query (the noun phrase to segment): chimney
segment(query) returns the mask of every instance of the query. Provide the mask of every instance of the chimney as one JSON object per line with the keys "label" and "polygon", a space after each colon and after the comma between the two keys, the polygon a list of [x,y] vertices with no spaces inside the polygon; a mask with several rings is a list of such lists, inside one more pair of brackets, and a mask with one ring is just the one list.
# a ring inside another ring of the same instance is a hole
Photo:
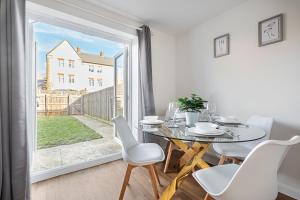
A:
{"label": "chimney", "polygon": [[100,54],[101,55],[99,56],[104,57],[104,53],[101,49]]}
{"label": "chimney", "polygon": [[78,53],[80,53],[80,48],[78,46],[76,49],[77,54]]}

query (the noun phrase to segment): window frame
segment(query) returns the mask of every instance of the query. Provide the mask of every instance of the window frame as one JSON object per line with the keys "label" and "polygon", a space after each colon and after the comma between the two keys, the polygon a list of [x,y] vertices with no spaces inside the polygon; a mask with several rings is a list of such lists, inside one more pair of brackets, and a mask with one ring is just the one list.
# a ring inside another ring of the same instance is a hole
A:
{"label": "window frame", "polygon": [[[94,87],[95,85],[94,77],[93,79],[92,77],[87,79],[89,79],[89,85],[90,87]],[[92,84],[91,85],[91,83],[92,83]]]}
{"label": "window frame", "polygon": [[98,70],[97,68],[97,73],[101,74],[103,70],[101,65],[97,66]]}
{"label": "window frame", "polygon": [[103,79],[102,78],[98,78],[97,81],[99,87],[102,87],[103,85]]}
{"label": "window frame", "polygon": [[[69,79],[69,84],[75,84],[75,75],[74,74],[70,74],[68,75]],[[72,81],[71,82],[71,80],[72,80]]]}
{"label": "window frame", "polygon": [[95,70],[95,66],[92,64],[88,64],[89,68],[89,72],[92,72],[92,74]]}
{"label": "window frame", "polygon": [[69,69],[70,68],[74,68],[75,66],[75,60],[73,60],[69,59],[68,62]]}
{"label": "window frame", "polygon": [[[122,43],[129,49],[129,58],[127,71],[130,77],[134,76],[136,80],[136,73],[133,73],[132,68],[136,69],[137,63],[137,51],[138,47],[137,38],[135,34],[135,30],[131,33],[126,32],[126,29],[119,27],[114,27],[102,22],[98,22],[64,12],[53,8],[40,5],[40,4],[29,1],[26,4],[26,45],[29,50],[27,53],[27,64],[30,72],[26,73],[27,83],[29,84],[27,96],[27,105],[28,109],[33,111],[27,113],[29,131],[31,134],[29,135],[30,149],[36,150],[35,142],[32,143],[32,138],[35,139],[36,129],[37,125],[35,115],[36,117],[36,101],[35,97],[36,91],[35,83],[36,66],[34,62],[33,39],[31,31],[32,27],[31,23],[37,22],[41,22],[70,29],[94,36],[117,42]],[[121,158],[121,154],[118,154],[111,157],[107,157],[85,163],[81,163],[70,166],[66,166],[41,173],[31,174],[31,181],[32,183],[40,181],[64,174],[72,172],[112,161]],[[132,78],[128,78],[128,89],[126,99],[128,102],[128,118],[127,118],[129,126],[132,127],[133,121],[132,122],[133,109],[132,105],[133,101],[132,96]],[[32,152],[30,152],[30,156],[32,156]],[[133,115],[136,119],[136,114]]]}
{"label": "window frame", "polygon": [[[60,84],[64,84],[65,83],[64,80],[65,82],[64,77],[64,73],[58,73],[58,83]],[[62,80],[62,81],[61,82],[61,80]]]}
{"label": "window frame", "polygon": [[57,58],[58,60],[58,66],[60,67],[64,67],[64,58]]}

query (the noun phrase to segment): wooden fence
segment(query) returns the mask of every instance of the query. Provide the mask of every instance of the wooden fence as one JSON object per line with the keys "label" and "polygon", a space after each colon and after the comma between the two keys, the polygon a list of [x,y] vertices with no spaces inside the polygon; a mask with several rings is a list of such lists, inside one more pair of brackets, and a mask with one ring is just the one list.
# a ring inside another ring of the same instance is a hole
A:
{"label": "wooden fence", "polygon": [[76,102],[82,97],[78,95],[68,95],[62,94],[64,95],[56,94],[40,94],[42,95],[37,95],[37,100],[36,98],[37,104],[37,111],[38,115],[66,115],[81,114],[80,109],[78,111],[78,105],[74,102]]}
{"label": "wooden fence", "polygon": [[113,108],[114,104],[113,100],[114,94],[114,87],[110,87],[99,91],[87,94],[82,96],[83,100],[83,113],[94,117],[102,119],[110,122],[113,116]]}
{"label": "wooden fence", "polygon": [[[110,87],[105,89],[91,93],[83,95],[78,95],[56,94],[43,94],[37,96],[37,111],[38,115],[81,115],[85,114],[108,121],[112,121],[111,120],[113,116],[114,104],[113,100],[114,94],[114,87]],[[118,100],[117,104],[117,108],[121,109],[122,107],[120,102]]]}

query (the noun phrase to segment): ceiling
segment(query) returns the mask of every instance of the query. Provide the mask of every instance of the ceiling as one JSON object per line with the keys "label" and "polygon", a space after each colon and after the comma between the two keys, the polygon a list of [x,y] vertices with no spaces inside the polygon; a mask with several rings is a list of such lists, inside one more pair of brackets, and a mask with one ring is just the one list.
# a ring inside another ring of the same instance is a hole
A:
{"label": "ceiling", "polygon": [[198,24],[223,12],[234,7],[243,2],[248,0],[87,0],[88,2],[104,7],[113,11],[118,11],[118,12],[139,20],[141,22],[148,25],[156,28],[165,32],[176,35],[186,31],[194,25]]}

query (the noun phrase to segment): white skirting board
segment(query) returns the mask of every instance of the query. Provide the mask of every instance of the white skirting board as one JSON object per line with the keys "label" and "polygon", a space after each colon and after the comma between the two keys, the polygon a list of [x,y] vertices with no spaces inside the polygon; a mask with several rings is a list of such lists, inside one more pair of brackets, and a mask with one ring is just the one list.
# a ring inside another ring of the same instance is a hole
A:
{"label": "white skirting board", "polygon": [[279,173],[278,178],[279,192],[289,196],[296,199],[300,199],[300,180],[298,180],[292,177],[287,176],[283,174]]}

